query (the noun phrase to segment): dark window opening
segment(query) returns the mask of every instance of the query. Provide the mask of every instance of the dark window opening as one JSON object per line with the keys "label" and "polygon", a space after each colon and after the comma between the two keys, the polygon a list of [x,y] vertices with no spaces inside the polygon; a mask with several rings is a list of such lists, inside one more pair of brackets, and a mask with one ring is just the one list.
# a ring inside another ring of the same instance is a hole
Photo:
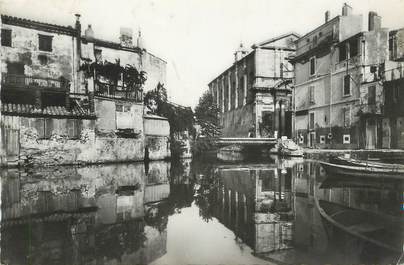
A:
{"label": "dark window opening", "polygon": [[1,44],[2,46],[6,46],[11,47],[12,45],[12,31],[8,29],[2,29],[1,32]]}
{"label": "dark window opening", "polygon": [[309,127],[310,129],[314,129],[314,113],[310,113],[310,118]]}
{"label": "dark window opening", "polygon": [[346,45],[344,42],[339,48],[339,60],[340,62],[346,60],[347,58],[347,52]]}
{"label": "dark window opening", "polygon": [[374,105],[376,102],[376,88],[375,86],[371,86],[369,87],[368,88],[368,105]]}
{"label": "dark window opening", "polygon": [[346,75],[344,76],[343,85],[343,89],[344,95],[349,95],[351,94],[350,83],[350,75]]}
{"label": "dark window opening", "polygon": [[314,75],[316,70],[315,67],[316,69],[316,58],[314,57],[310,59],[310,75]]}
{"label": "dark window opening", "polygon": [[316,45],[317,43],[318,38],[316,34],[313,38],[313,44]]}
{"label": "dark window opening", "polygon": [[39,34],[38,36],[39,44],[39,50],[44,51],[52,51],[52,36],[43,35]]}
{"label": "dark window opening", "polygon": [[24,75],[25,70],[24,69],[24,64],[22,63],[7,63],[7,72],[8,74],[17,75]]}
{"label": "dark window opening", "polygon": [[358,46],[358,41],[356,38],[349,41],[350,54],[350,58],[357,56],[359,51]]}
{"label": "dark window opening", "polygon": [[41,65],[47,65],[48,63],[48,57],[45,55],[38,55],[38,59]]}

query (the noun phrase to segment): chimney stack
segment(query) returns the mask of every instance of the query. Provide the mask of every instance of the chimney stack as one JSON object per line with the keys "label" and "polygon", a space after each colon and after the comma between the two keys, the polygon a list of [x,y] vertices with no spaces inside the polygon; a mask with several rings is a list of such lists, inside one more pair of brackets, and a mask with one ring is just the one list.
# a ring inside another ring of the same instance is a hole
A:
{"label": "chimney stack", "polygon": [[87,29],[85,30],[84,34],[86,39],[89,40],[93,40],[94,38],[94,32],[92,28],[91,24],[89,24]]}
{"label": "chimney stack", "polygon": [[352,7],[350,6],[346,3],[345,2],[342,8],[342,16],[347,16],[352,15]]}
{"label": "chimney stack", "polygon": [[121,27],[120,30],[120,42],[123,47],[133,47],[133,31],[131,28],[127,28]]}
{"label": "chimney stack", "polygon": [[327,23],[330,19],[330,12],[328,9],[325,13],[325,23]]}
{"label": "chimney stack", "polygon": [[370,31],[379,30],[381,27],[381,16],[377,16],[379,15],[375,12],[373,11],[370,11],[368,17],[368,30]]}

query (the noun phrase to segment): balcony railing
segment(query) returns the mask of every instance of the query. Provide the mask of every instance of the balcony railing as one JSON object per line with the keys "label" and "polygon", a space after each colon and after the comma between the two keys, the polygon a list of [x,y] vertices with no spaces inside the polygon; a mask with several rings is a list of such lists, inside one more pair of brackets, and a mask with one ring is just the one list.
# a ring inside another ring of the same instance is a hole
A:
{"label": "balcony railing", "polygon": [[136,102],[143,102],[143,91],[140,89],[133,91],[127,91],[127,90],[126,86],[118,85],[111,84],[99,81],[95,81],[95,95],[109,98],[120,99],[127,99],[132,100]]}
{"label": "balcony railing", "polygon": [[65,79],[57,79],[37,77],[24,75],[10,74],[6,73],[2,73],[2,77],[1,82],[7,90],[8,87],[13,88],[34,88],[49,89],[61,91],[69,91],[69,81]]}

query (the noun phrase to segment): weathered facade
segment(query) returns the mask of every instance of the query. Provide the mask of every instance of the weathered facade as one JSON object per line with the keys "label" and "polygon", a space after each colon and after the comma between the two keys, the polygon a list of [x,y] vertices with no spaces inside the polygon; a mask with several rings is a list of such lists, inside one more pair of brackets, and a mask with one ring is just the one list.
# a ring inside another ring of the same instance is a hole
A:
{"label": "weathered facade", "polygon": [[[8,165],[19,163],[50,164],[97,163],[119,161],[138,161],[144,159],[147,146],[144,131],[143,91],[165,83],[166,62],[146,51],[142,46],[140,32],[136,44],[132,43],[131,30],[121,29],[120,43],[96,39],[90,25],[82,36],[80,16],[76,15],[75,27],[62,26],[2,15],[1,32],[1,82],[2,142],[4,149],[2,160],[7,160]],[[83,65],[87,63],[113,64],[131,68],[138,72],[147,70],[147,79],[133,90],[128,88],[123,75],[113,82],[104,78],[97,67],[92,68],[92,74],[87,74]],[[164,144],[159,142],[152,148],[165,155],[154,155],[151,159],[161,159],[171,156],[165,142],[168,135],[162,137]]]}
{"label": "weathered facade", "polygon": [[297,42],[296,56],[292,61],[295,66],[295,77],[294,102],[295,115],[294,124],[294,136],[299,144],[310,147],[331,148],[360,148],[373,149],[382,147],[382,127],[384,99],[383,84],[383,74],[387,67],[394,67],[395,63],[389,60],[389,30],[381,27],[381,18],[374,12],[369,12],[369,20],[368,31],[363,31],[362,15],[356,15],[352,13],[352,8],[345,4],[342,9],[342,15],[329,20],[329,11],[325,16],[325,23],[302,37]]}
{"label": "weathered facade", "polygon": [[290,134],[290,127],[288,128],[290,121],[290,89],[288,85],[293,78],[293,67],[287,60],[295,51],[295,46],[294,41],[300,36],[294,33],[289,33],[263,42],[253,46],[253,50],[248,53],[241,45],[239,50],[235,54],[235,63],[211,82],[209,84],[209,88],[220,111],[220,124],[222,128],[222,135],[226,137],[248,137],[249,132],[253,132],[255,137],[270,137],[286,135]]}

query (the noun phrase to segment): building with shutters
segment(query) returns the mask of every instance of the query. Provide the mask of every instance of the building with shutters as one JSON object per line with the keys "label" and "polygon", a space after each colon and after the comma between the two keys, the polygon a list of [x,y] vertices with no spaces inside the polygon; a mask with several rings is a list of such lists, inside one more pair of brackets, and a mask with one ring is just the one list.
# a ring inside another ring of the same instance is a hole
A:
{"label": "building with shutters", "polygon": [[[166,77],[166,62],[145,50],[140,32],[134,44],[131,29],[122,28],[119,42],[97,39],[90,24],[82,35],[80,15],[76,15],[75,26],[62,26],[5,15],[1,15],[1,57],[0,61],[1,73],[1,117],[2,155],[0,159],[2,164],[14,165],[19,163],[60,164],[143,160],[145,147],[143,96],[143,91],[154,89],[159,83],[164,85]],[[156,153],[150,156],[156,159],[163,159],[170,156],[168,135],[150,136],[156,138],[149,149]],[[140,85],[130,85],[126,78],[134,73],[139,74],[144,71],[145,82]],[[115,70],[119,69],[116,80],[106,79],[105,74]],[[166,126],[167,121],[161,118],[161,123]]]}
{"label": "building with shutters", "polygon": [[381,17],[374,12],[369,12],[367,30],[363,29],[363,16],[354,14],[350,6],[345,3],[342,9],[342,14],[331,19],[329,11],[325,12],[325,22],[297,40],[296,45],[296,57],[291,61],[294,65],[295,77],[293,104],[295,115],[293,126],[295,139],[303,146],[312,147],[346,149],[374,149],[383,147],[383,134],[382,123],[384,118],[385,96],[383,85],[385,80],[384,75],[390,69],[398,67],[400,63],[390,60],[389,51],[389,30],[381,26]]}

